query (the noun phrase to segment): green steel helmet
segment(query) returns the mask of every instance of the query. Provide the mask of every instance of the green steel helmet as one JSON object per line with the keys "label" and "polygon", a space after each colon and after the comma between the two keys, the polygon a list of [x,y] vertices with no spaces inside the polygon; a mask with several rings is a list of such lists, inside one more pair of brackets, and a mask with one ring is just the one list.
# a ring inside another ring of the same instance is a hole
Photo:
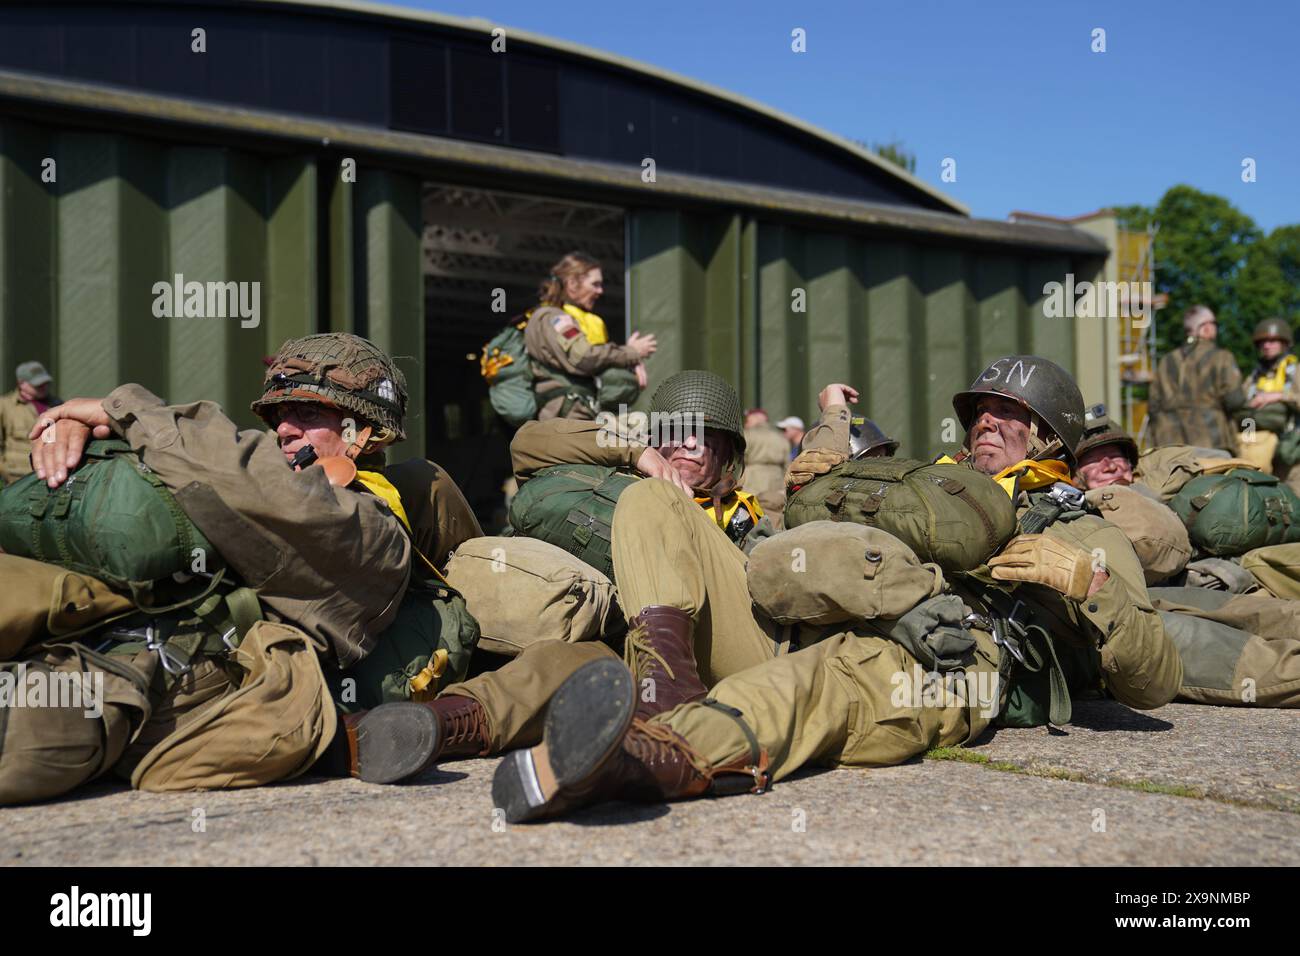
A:
{"label": "green steel helmet", "polygon": [[347,333],[323,333],[290,340],[284,343],[271,361],[266,373],[261,397],[250,406],[251,410],[270,425],[269,411],[274,404],[292,402],[311,402],[353,413],[374,429],[370,444],[379,446],[405,438],[404,421],[408,397],[405,376],[386,353],[366,339]]}
{"label": "green steel helmet", "polygon": [[1132,466],[1136,467],[1139,457],[1139,451],[1136,441],[1116,422],[1108,417],[1106,405],[1098,404],[1087,409],[1082,439],[1075,448],[1076,460],[1089,450],[1107,445],[1116,445],[1120,447]]}
{"label": "green steel helmet", "polygon": [[742,458],[746,445],[743,430],[743,416],[738,394],[727,381],[714,373],[702,370],[686,370],[677,373],[665,380],[653,394],[650,410],[651,414],[688,415],[701,415],[705,427],[718,429],[731,436],[735,445],[735,455]]}
{"label": "green steel helmet", "polygon": [[1061,444],[1061,455],[1072,467],[1075,463],[1074,450],[1082,437],[1084,424],[1084,404],[1081,392],[1073,378],[1065,369],[1043,357],[1031,355],[1011,355],[997,358],[978,376],[967,390],[957,393],[953,398],[953,407],[963,427],[968,433],[976,418],[975,412],[979,399],[985,395],[998,395],[1013,398],[1033,412]]}
{"label": "green steel helmet", "polygon": [[850,457],[855,460],[866,457],[869,453],[882,446],[886,448],[885,455],[892,456],[899,446],[899,442],[885,434],[874,421],[863,417],[852,417],[850,421]]}
{"label": "green steel helmet", "polygon": [[1262,340],[1275,338],[1285,341],[1288,347],[1292,345],[1294,340],[1293,332],[1289,324],[1283,319],[1275,317],[1263,320],[1256,327],[1253,334],[1253,341],[1256,345]]}

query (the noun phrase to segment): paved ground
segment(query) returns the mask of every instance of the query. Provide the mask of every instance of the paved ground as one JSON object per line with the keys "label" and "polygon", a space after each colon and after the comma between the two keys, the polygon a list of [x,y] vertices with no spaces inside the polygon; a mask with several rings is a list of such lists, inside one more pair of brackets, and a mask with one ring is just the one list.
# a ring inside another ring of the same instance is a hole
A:
{"label": "paved ground", "polygon": [[135,793],[111,783],[86,789],[77,798],[40,806],[0,809],[0,863],[73,865],[194,864],[534,864],[945,864],[1300,865],[1300,713],[1175,705],[1140,715],[1110,701],[1078,705],[1069,731],[1001,730],[966,752],[943,752],[894,769],[805,773],[778,785],[770,794],[661,806],[608,805],[561,823],[495,828],[489,790],[495,760],[454,762],[402,787],[372,787],[353,781],[312,779],[249,791],[162,795]]}

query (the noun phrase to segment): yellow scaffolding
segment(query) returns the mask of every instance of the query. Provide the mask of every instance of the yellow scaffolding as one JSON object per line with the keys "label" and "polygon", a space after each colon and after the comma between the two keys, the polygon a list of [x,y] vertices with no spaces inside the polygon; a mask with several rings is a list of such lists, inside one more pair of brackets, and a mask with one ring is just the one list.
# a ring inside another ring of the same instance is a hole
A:
{"label": "yellow scaffolding", "polygon": [[1140,302],[1125,298],[1120,329],[1120,353],[1118,357],[1121,382],[1121,421],[1125,429],[1136,438],[1140,447],[1145,447],[1148,423],[1148,404],[1145,398],[1137,398],[1138,390],[1152,381],[1155,369],[1155,312],[1167,304],[1168,295],[1154,293],[1154,248],[1158,226],[1153,224],[1144,232],[1122,230],[1118,231],[1115,252],[1118,277],[1121,282],[1134,283],[1127,288],[1144,290],[1138,294]]}

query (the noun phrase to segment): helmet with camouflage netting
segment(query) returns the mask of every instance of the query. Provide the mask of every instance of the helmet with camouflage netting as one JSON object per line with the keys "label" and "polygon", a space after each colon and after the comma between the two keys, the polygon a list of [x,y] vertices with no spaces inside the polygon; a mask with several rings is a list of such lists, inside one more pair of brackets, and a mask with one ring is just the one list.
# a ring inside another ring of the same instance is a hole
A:
{"label": "helmet with camouflage netting", "polygon": [[316,403],[354,414],[375,430],[369,441],[372,447],[405,439],[404,420],[408,397],[405,377],[385,352],[368,340],[349,333],[323,333],[290,340],[284,343],[273,358],[266,374],[261,397],[250,405],[251,410],[269,424],[274,424],[269,415],[274,404],[299,402]]}
{"label": "helmet with camouflage netting", "polygon": [[651,414],[690,416],[698,416],[704,427],[723,431],[732,438],[735,456],[741,460],[746,446],[743,430],[743,417],[738,394],[727,381],[714,373],[702,370],[686,370],[677,373],[665,380],[653,394],[650,410]]}
{"label": "helmet with camouflage netting", "polygon": [[1031,355],[1009,355],[994,360],[974,381],[968,389],[953,396],[953,407],[967,434],[975,421],[977,402],[984,395],[1005,396],[1016,400],[1029,409],[1052,434],[1037,438],[1047,446],[1037,453],[1047,457],[1061,457],[1074,467],[1074,450],[1082,436],[1084,421],[1084,404],[1082,395],[1074,379],[1065,369],[1043,357]]}

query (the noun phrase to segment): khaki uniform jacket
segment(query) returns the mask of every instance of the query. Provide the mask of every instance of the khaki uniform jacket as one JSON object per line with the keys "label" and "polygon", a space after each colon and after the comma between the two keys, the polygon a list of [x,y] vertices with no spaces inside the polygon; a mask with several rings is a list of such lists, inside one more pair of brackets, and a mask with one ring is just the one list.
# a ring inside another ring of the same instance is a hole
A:
{"label": "khaki uniform jacket", "polygon": [[1234,431],[1225,411],[1224,399],[1242,384],[1242,375],[1231,353],[1206,340],[1199,340],[1168,353],[1160,362],[1150,389],[1149,409],[1151,424],[1151,444],[1155,446],[1183,444],[1232,450],[1236,447]]}
{"label": "khaki uniform jacket", "polygon": [[[409,520],[414,544],[440,570],[444,568],[451,553],[465,541],[483,535],[481,526],[460,489],[442,467],[426,459],[414,458],[397,464],[378,468],[398,491]],[[417,560],[412,570],[423,564]]]}
{"label": "khaki uniform jacket", "polygon": [[119,386],[101,403],[116,430],[174,494],[181,506],[247,584],[258,589],[264,606],[324,644],[327,657],[346,669],[368,653],[395,615],[407,585],[411,566],[411,543],[397,518],[377,497],[330,485],[322,469],[293,473],[271,434],[261,430],[239,430],[215,403],[204,401],[170,407],[142,386],[133,384]]}
{"label": "khaki uniform jacket", "polygon": [[[589,342],[574,319],[563,310],[543,305],[532,313],[524,332],[526,350],[533,363],[534,388],[538,398],[539,410],[538,421],[557,418],[566,399],[563,393],[547,399],[546,395],[558,389],[571,390],[575,382],[579,391],[595,399],[596,392],[595,377],[608,368],[634,368],[641,360],[637,352],[628,346],[611,343],[594,345]],[[573,402],[567,418],[594,420],[595,412],[587,402]]]}
{"label": "khaki uniform jacket", "polygon": [[784,478],[789,461],[789,443],[780,430],[769,424],[764,423],[745,429],[746,445],[744,479],[746,489],[756,495],[767,514],[775,519],[783,512],[785,495]]}
{"label": "khaki uniform jacket", "polygon": [[848,455],[851,449],[850,440],[850,420],[851,416],[848,406],[844,404],[830,405],[822,412],[818,424],[806,432],[801,443],[801,450],[809,450],[822,448],[836,450]]}
{"label": "khaki uniform jacket", "polygon": [[[38,420],[34,406],[20,400],[17,389],[15,390],[0,397],[0,487],[13,482],[31,472],[30,459],[31,443],[28,436]],[[50,407],[61,404],[61,400],[50,396],[46,401]]]}

